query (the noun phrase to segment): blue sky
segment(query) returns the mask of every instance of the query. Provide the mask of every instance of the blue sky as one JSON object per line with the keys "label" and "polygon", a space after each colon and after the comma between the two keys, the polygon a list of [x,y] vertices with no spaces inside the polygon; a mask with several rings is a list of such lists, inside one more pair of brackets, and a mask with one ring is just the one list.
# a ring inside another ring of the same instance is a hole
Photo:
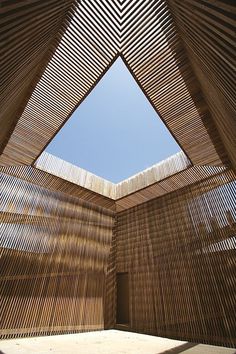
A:
{"label": "blue sky", "polygon": [[115,183],[119,182],[178,152],[180,148],[173,138],[140,89],[120,57],[118,58],[94,89],[77,109],[45,150],[58,157]]}

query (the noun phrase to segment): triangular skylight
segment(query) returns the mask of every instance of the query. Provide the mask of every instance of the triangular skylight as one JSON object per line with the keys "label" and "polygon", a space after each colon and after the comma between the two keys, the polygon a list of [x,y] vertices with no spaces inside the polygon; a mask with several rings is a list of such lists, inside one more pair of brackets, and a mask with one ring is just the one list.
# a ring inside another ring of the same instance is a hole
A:
{"label": "triangular skylight", "polygon": [[118,58],[93,90],[77,109],[47,147],[46,151],[62,159],[115,183],[119,182],[180,151],[181,149],[154,110],[134,79],[121,58]]}

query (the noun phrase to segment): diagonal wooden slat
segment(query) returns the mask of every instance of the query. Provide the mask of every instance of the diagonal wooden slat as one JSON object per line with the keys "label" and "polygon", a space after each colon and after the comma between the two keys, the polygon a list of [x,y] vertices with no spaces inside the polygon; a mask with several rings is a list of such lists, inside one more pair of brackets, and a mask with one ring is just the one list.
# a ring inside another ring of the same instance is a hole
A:
{"label": "diagonal wooden slat", "polygon": [[[71,18],[65,33],[60,29],[60,42],[30,98],[25,96],[27,104],[5,148],[3,153],[0,157],[0,164],[4,165],[15,164],[32,164],[82,101],[94,87],[118,55],[121,55],[134,77],[149,100],[193,164],[205,165],[221,165],[230,163],[224,146],[227,139],[223,138],[223,143],[217,129],[219,117],[207,95],[202,93],[202,88],[191,65],[195,66],[187,53],[174,21],[167,2],[163,0],[155,1],[92,1],[84,0],[77,3],[76,11]],[[226,37],[225,32],[218,32],[220,44]],[[4,133],[3,139],[5,144],[10,135]],[[208,36],[210,45],[214,46],[213,37]],[[182,18],[186,11],[187,3],[184,4],[182,14]],[[218,61],[218,68],[220,57],[214,56],[214,62]],[[6,97],[6,106],[9,110],[8,95]],[[55,10],[53,4],[49,3],[50,9]],[[227,12],[222,19],[227,22]],[[190,34],[193,29],[189,20]],[[229,16],[229,27],[231,26],[231,21]],[[203,21],[200,15],[198,21]],[[38,8],[43,6],[37,3]],[[24,56],[27,60],[27,51]],[[53,14],[49,12],[50,19]],[[26,139],[31,135],[31,140]],[[208,13],[202,13],[206,17]]]}
{"label": "diagonal wooden slat", "polygon": [[44,2],[37,0],[30,2],[26,1],[16,2],[1,1],[1,12],[2,14],[0,35],[1,39],[0,66],[1,85],[0,92],[0,154],[4,148],[35,87],[52,55],[59,43],[62,34],[66,29],[72,15],[74,1],[70,0],[66,2],[61,0],[57,1],[51,0]]}

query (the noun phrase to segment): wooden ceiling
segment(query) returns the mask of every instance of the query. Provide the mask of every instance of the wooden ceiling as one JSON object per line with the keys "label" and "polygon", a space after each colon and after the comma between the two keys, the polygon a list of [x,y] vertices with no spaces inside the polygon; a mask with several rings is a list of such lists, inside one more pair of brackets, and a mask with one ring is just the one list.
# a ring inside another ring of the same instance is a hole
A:
{"label": "wooden ceiling", "polygon": [[0,136],[0,165],[33,165],[47,145],[112,64],[117,57],[121,56],[147,98],[182,148],[192,165],[236,166],[234,101],[233,61],[233,5],[226,1],[207,1],[153,0],[95,1],[86,0],[78,1],[50,0],[46,2],[21,0],[17,2],[2,1],[3,23],[1,34],[4,43],[1,68],[2,86],[0,99],[1,105]]}
{"label": "wooden ceiling", "polygon": [[[0,75],[1,79],[0,98],[0,154],[4,149],[30,97],[60,41],[62,34],[67,27],[73,12],[73,0],[63,1],[54,0],[42,1],[33,0],[31,1],[3,1],[1,3],[1,20],[0,37],[2,45],[0,49]],[[19,137],[18,144],[15,139],[15,145],[19,150],[21,147],[21,138]],[[30,119],[28,125],[32,124]]]}
{"label": "wooden ceiling", "polygon": [[207,0],[168,0],[169,7],[176,24],[178,32],[183,40],[185,50],[189,59],[192,68],[200,85],[204,98],[213,121],[216,126],[223,143],[234,169],[236,169],[236,109],[235,60],[236,56],[235,43],[236,24],[235,20],[236,16],[236,7],[234,1],[222,0],[213,1]]}
{"label": "wooden ceiling", "polygon": [[[234,6],[229,1],[187,0],[125,0],[77,1],[51,0],[43,2],[38,0],[16,2],[2,1],[3,18],[1,32],[3,44],[1,55],[1,74],[2,82],[0,96],[1,107],[0,132],[0,164],[2,171],[29,181],[73,194],[108,209],[122,211],[164,194],[171,192],[214,175],[219,179],[221,173],[236,165],[236,146],[234,71],[235,67],[234,36],[235,23],[233,19]],[[47,145],[75,110],[96,85],[119,55],[121,57],[151,104],[159,115],[183,150],[179,157],[174,157],[159,166],[155,166],[147,172],[143,172],[115,186],[109,182],[95,178],[86,172],[78,177],[65,162],[60,164],[54,159],[48,169],[42,159],[37,160]]]}

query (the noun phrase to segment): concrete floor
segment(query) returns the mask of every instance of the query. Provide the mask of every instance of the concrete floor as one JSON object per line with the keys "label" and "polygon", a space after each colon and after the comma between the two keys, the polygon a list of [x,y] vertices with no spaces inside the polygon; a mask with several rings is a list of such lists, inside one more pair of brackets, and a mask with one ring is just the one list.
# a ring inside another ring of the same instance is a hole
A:
{"label": "concrete floor", "polygon": [[32,353],[49,354],[55,353],[60,354],[146,354],[177,354],[181,353],[188,354],[235,354],[235,349],[218,347],[200,344],[191,343],[163,338],[115,330],[108,330],[106,331],[101,331],[85,333],[53,336],[4,340],[0,342],[0,354],[13,354],[17,353],[32,354]]}

